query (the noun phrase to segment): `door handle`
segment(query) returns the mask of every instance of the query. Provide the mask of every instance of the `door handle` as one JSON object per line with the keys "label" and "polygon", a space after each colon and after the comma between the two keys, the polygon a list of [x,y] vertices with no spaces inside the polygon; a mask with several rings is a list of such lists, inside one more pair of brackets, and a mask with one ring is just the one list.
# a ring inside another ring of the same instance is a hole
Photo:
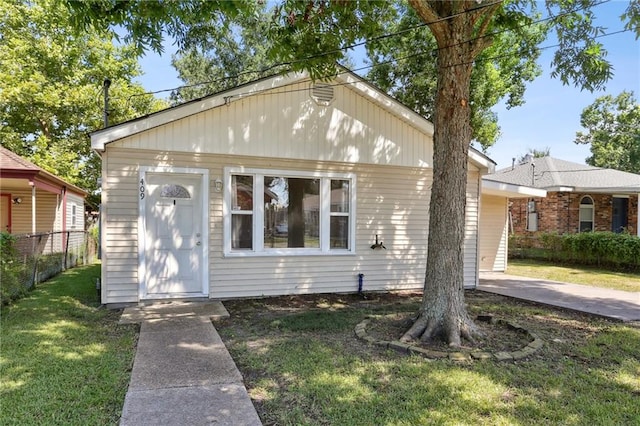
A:
{"label": "door handle", "polygon": [[198,240],[196,243],[197,246],[200,246],[201,244],[200,240],[199,242]]}

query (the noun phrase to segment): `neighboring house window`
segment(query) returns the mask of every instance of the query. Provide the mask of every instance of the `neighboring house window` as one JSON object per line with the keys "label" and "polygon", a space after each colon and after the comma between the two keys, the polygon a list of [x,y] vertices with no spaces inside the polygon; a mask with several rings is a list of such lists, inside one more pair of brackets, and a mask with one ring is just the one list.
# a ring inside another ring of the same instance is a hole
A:
{"label": "neighboring house window", "polygon": [[593,199],[589,196],[582,197],[580,202],[579,217],[579,231],[582,232],[593,231],[594,227],[594,204]]}
{"label": "neighboring house window", "polygon": [[226,172],[225,210],[225,253],[231,255],[261,254],[266,255],[334,254],[354,252],[355,218],[355,176],[351,174],[319,173],[263,170],[253,170],[229,168]]}
{"label": "neighboring house window", "polygon": [[71,224],[72,228],[75,228],[77,223],[76,213],[76,207],[77,207],[74,203],[71,207]]}
{"label": "neighboring house window", "polygon": [[538,231],[538,215],[536,211],[536,205],[535,200],[530,200],[527,204],[527,231],[533,232]]}

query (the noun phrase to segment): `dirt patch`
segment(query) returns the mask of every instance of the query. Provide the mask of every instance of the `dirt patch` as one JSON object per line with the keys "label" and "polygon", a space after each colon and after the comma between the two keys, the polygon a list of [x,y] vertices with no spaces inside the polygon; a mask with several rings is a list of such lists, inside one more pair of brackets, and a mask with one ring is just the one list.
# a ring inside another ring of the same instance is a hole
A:
{"label": "dirt patch", "polygon": [[[304,335],[322,335],[322,339],[334,342],[349,352],[360,353],[364,349],[376,358],[388,356],[387,350],[378,347],[374,347],[357,338],[354,331],[356,325],[368,317],[374,318],[367,326],[367,331],[377,339],[389,341],[397,340],[408,328],[412,314],[418,311],[423,295],[418,292],[367,293],[364,298],[357,294],[337,294],[301,295],[225,301],[224,304],[232,317],[216,324],[226,344],[231,345],[256,339],[263,342]],[[482,315],[520,325],[544,341],[544,348],[526,359],[554,360],[568,358],[577,358],[581,343],[597,334],[608,321],[585,314],[546,306],[479,291],[467,291],[464,296],[468,311],[472,319]],[[464,351],[503,352],[517,351],[531,341],[531,336],[511,328],[499,321],[489,323],[475,320],[487,337],[473,344],[463,341]],[[420,343],[424,349],[443,352],[460,352],[440,342]],[[304,330],[296,321],[303,316],[309,317]],[[291,327],[291,323],[296,323],[298,328]],[[342,328],[334,326],[344,324]],[[316,328],[308,327],[317,324]]]}
{"label": "dirt patch", "polygon": [[[494,353],[501,352],[513,352],[521,349],[530,343],[533,339],[528,333],[513,328],[505,321],[500,321],[492,317],[493,321],[487,321],[488,318],[476,319],[476,325],[485,338],[474,342],[464,341],[462,347],[452,347],[441,341],[436,340],[429,342],[412,341],[410,345],[440,352],[483,351]],[[399,340],[400,338],[412,324],[416,313],[405,312],[372,318],[367,327],[367,333],[376,340],[393,341]]]}

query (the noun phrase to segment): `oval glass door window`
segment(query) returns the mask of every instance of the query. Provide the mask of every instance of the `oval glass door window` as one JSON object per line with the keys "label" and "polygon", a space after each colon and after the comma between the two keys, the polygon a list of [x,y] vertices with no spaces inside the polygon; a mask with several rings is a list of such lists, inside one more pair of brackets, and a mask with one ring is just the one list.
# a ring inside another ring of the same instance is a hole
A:
{"label": "oval glass door window", "polygon": [[188,199],[192,198],[189,192],[185,187],[177,184],[167,184],[162,187],[160,195],[163,198]]}

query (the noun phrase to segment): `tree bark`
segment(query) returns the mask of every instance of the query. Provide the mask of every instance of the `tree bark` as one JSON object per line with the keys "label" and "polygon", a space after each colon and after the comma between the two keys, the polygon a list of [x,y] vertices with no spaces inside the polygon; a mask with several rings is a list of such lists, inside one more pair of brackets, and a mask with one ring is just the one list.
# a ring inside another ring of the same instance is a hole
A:
{"label": "tree bark", "polygon": [[288,215],[288,247],[305,247],[305,229],[304,206],[304,197],[305,179],[288,178],[288,192],[289,196]]}
{"label": "tree bark", "polygon": [[454,346],[460,346],[462,337],[472,341],[481,334],[467,313],[464,298],[464,244],[468,153],[471,140],[470,109],[469,101],[472,63],[479,52],[488,45],[487,40],[477,37],[483,34],[492,15],[500,3],[485,6],[474,1],[439,1],[409,0],[410,4],[429,26],[435,37],[439,48],[437,64],[438,76],[434,115],[434,138],[433,180],[429,212],[429,228],[427,261],[423,299],[418,318],[401,339],[405,341],[416,339],[424,341],[440,338]]}

